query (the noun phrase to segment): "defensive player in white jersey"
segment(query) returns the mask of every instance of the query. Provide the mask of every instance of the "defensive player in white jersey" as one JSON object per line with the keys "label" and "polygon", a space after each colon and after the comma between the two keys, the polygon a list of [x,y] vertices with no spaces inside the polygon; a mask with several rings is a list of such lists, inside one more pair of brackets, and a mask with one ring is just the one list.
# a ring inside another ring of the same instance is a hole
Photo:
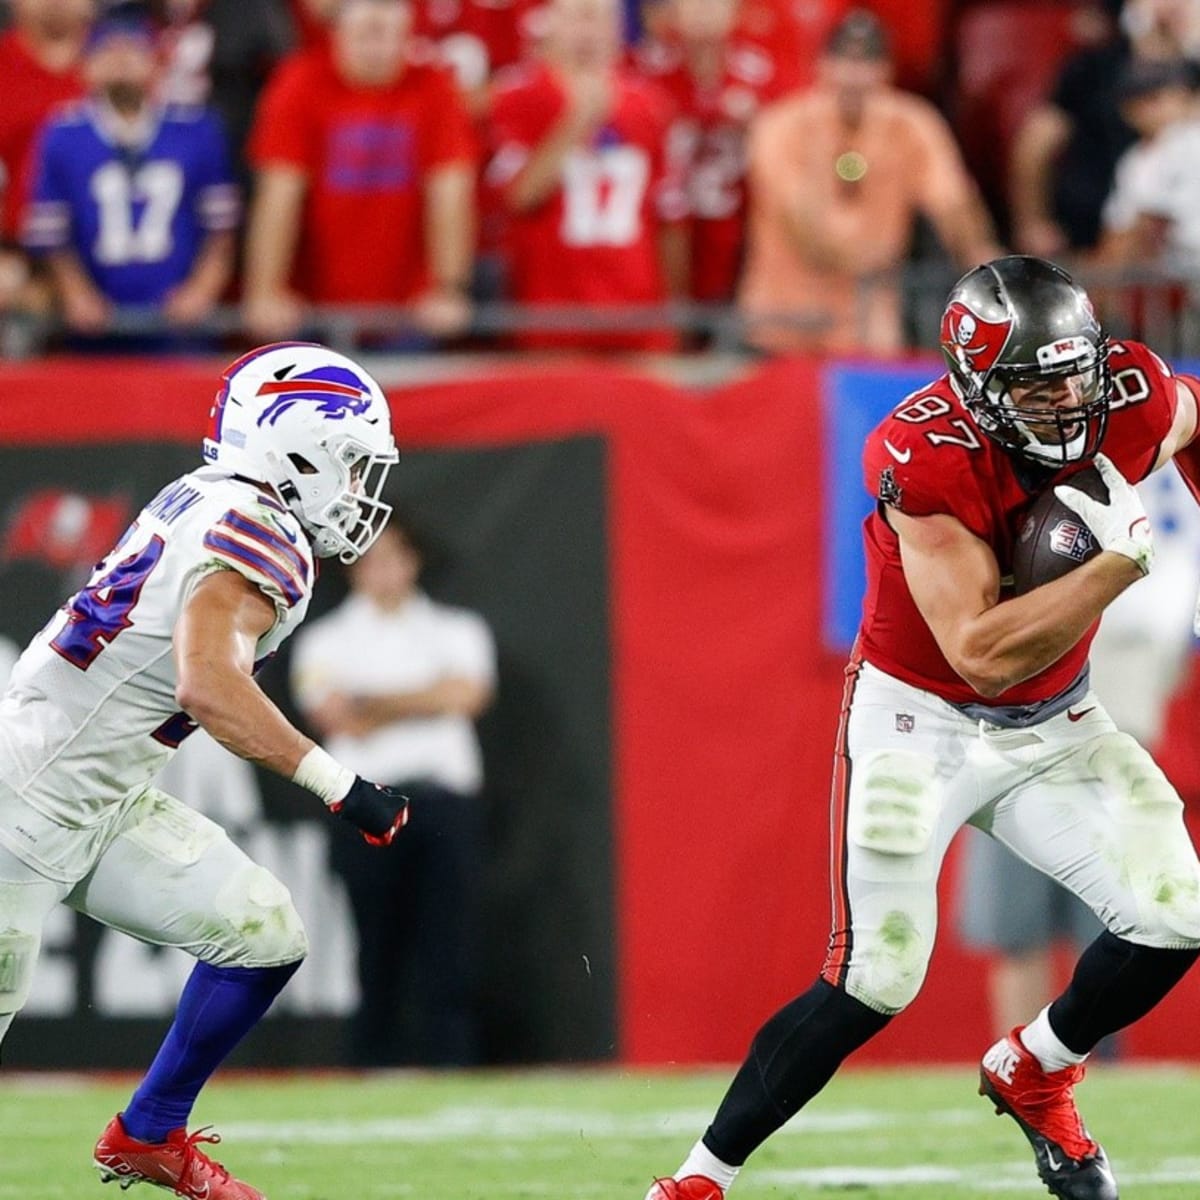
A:
{"label": "defensive player in white jersey", "polygon": [[397,460],[386,401],[374,380],[357,364],[316,344],[282,343],[254,350],[228,367],[214,402],[202,467],[169,484],[147,505],[87,583],[47,624],[19,659],[0,705],[0,1038],[27,998],[46,914],[59,902],[150,943],[180,947],[198,960],[184,989],[175,1019],[149,1071],[123,1112],[113,1118],[94,1149],[102,1180],[153,1183],[195,1200],[262,1200],[261,1193],[208,1157],[197,1144],[219,1139],[185,1131],[195,1097],[218,1065],[265,1012],[307,953],[304,931],[286,887],[237,848],[217,825],[152,786],[153,776],[197,723],[233,753],[292,778],[377,844],[388,844],[408,818],[405,797],[355,776],[291,725],[253,681],[254,671],[302,622],[311,594],[315,556],[353,561],[375,540],[391,512],[380,496],[389,469]]}

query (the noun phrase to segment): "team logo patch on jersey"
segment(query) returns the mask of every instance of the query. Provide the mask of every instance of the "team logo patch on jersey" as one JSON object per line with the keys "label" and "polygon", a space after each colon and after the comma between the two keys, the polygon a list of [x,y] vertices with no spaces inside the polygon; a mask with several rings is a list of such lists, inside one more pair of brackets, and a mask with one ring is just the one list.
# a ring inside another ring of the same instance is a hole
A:
{"label": "team logo patch on jersey", "polygon": [[941,339],[943,346],[953,346],[955,356],[964,370],[983,374],[990,370],[997,360],[1011,334],[1012,321],[989,322],[975,314],[960,301],[955,301],[947,307],[942,320]]}
{"label": "team logo patch on jersey", "polygon": [[1058,522],[1049,535],[1049,546],[1052,552],[1077,562],[1082,562],[1092,551],[1094,544],[1094,538],[1090,530],[1080,523],[1065,520]]}
{"label": "team logo patch on jersey", "polygon": [[317,368],[284,380],[267,380],[258,389],[257,396],[276,396],[258,418],[258,425],[274,424],[280,415],[299,403],[314,403],[319,414],[339,421],[349,415],[361,415],[370,408],[371,395],[366,384],[351,371],[343,367],[331,365]]}

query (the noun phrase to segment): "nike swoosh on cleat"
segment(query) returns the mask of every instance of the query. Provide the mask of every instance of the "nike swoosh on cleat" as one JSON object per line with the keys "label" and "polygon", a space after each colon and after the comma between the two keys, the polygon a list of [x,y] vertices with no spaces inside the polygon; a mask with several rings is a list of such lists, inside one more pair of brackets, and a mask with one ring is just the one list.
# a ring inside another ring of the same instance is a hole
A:
{"label": "nike swoosh on cleat", "polygon": [[890,454],[901,464],[907,464],[910,460],[912,456],[912,452],[911,448],[902,452],[896,448],[885,438],[883,444]]}
{"label": "nike swoosh on cleat", "polygon": [[1047,1164],[1052,1171],[1060,1171],[1062,1168],[1062,1164],[1055,1159],[1052,1151],[1047,1148],[1045,1153]]}
{"label": "nike swoosh on cleat", "polygon": [[1070,722],[1076,722],[1082,719],[1095,710],[1095,705],[1079,712],[1068,711],[1067,715]]}

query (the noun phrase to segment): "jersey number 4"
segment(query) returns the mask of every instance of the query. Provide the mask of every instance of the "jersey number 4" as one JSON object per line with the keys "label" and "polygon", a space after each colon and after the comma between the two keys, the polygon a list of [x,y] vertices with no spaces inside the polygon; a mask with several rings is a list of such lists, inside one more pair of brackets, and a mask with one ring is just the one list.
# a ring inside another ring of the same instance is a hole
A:
{"label": "jersey number 4", "polygon": [[146,580],[161,558],[165,544],[163,538],[156,534],[143,547],[108,570],[95,576],[74,597],[68,609],[66,622],[50,643],[57,653],[81,670],[87,670],[105,646],[133,624],[130,613],[137,603]]}

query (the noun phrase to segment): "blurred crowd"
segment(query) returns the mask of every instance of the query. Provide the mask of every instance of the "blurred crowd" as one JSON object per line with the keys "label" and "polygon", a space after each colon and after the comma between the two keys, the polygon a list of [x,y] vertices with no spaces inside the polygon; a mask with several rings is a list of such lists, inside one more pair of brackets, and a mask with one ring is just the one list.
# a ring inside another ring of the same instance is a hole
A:
{"label": "blurred crowd", "polygon": [[1009,248],[1069,260],[1085,271],[1159,270],[1177,281],[1154,299],[1185,315],[1200,248],[1200,116],[1194,99],[1200,50],[1200,0],[877,0],[860,8],[842,0],[395,0],[0,0],[0,315],[31,322],[69,349],[183,349],[311,335],[328,337],[329,314],[343,314],[362,344],[393,351],[462,345],[664,350],[704,346],[703,335],[679,333],[686,314],[734,313],[738,343],[761,350],[900,352],[915,338],[902,281],[916,263],[936,265],[938,305],[948,275]]}

